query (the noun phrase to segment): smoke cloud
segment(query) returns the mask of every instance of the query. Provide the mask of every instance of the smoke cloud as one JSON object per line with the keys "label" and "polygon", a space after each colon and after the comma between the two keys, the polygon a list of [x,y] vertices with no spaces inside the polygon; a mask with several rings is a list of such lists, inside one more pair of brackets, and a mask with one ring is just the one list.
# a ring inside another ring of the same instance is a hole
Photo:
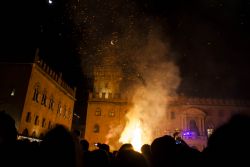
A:
{"label": "smoke cloud", "polygon": [[126,115],[127,121],[125,128],[121,135],[120,142],[124,143],[128,142],[132,142],[133,138],[133,131],[139,123],[141,130],[141,145],[146,143],[150,144],[154,138],[163,134],[167,126],[167,106],[168,108],[167,98],[170,96],[174,96],[179,85],[181,80],[179,76],[179,68],[167,57],[170,53],[170,49],[168,44],[161,40],[161,33],[155,30],[149,32],[145,45],[137,50],[134,57],[136,72],[137,70],[137,77],[141,82],[134,85],[131,93],[132,95],[132,106]]}

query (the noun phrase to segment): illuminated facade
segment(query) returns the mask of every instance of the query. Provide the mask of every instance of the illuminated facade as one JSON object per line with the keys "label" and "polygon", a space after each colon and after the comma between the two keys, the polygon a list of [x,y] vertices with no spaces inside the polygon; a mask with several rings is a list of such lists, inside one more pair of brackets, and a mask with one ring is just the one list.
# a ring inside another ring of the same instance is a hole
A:
{"label": "illuminated facade", "polygon": [[57,124],[61,124],[71,130],[73,111],[75,99],[76,88],[72,89],[62,80],[62,74],[58,75],[53,71],[41,60],[36,56],[34,63],[1,63],[0,70],[0,76],[4,79],[0,81],[1,99],[0,110],[4,110],[10,114],[15,119],[17,128],[20,135],[40,138],[49,129]]}

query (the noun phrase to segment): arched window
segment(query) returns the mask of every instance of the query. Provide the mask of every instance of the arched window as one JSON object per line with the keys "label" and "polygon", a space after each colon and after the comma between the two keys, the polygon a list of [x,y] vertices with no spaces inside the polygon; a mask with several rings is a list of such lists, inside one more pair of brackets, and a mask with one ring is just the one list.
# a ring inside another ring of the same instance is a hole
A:
{"label": "arched window", "polygon": [[38,102],[39,93],[40,89],[40,84],[41,83],[37,82],[34,87],[33,99],[32,97],[33,101]]}
{"label": "arched window", "polygon": [[26,118],[26,122],[31,122],[31,113],[29,112],[27,112]]}
{"label": "arched window", "polygon": [[57,110],[57,114],[61,114],[62,110],[62,105],[61,101],[59,101]]}
{"label": "arched window", "polygon": [[39,125],[39,116],[36,116],[35,119],[34,125],[35,123],[35,125]]}
{"label": "arched window", "polygon": [[46,119],[44,117],[42,120],[42,127],[44,128],[46,125]]}
{"label": "arched window", "polygon": [[47,92],[45,88],[43,91],[42,97],[41,104],[42,105],[46,106]]}
{"label": "arched window", "polygon": [[100,129],[100,127],[97,123],[96,125],[95,123],[93,131],[95,133],[99,133]]}
{"label": "arched window", "polygon": [[49,101],[49,105],[48,108],[53,111],[54,105],[54,96],[52,94]]}

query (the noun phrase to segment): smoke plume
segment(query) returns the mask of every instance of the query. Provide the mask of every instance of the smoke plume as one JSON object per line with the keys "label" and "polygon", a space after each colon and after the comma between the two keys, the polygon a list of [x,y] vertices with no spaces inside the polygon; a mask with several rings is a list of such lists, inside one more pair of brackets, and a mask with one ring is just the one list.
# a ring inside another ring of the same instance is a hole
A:
{"label": "smoke plume", "polygon": [[128,142],[132,142],[133,138],[133,131],[139,123],[141,130],[141,144],[150,143],[152,142],[153,138],[163,134],[164,130],[167,126],[167,98],[174,95],[180,83],[179,70],[177,66],[173,62],[169,60],[168,55],[170,54],[170,50],[168,44],[161,40],[161,33],[155,30],[149,32],[145,45],[137,50],[134,56],[135,66],[137,73],[137,78],[142,82],[133,85],[132,94],[132,106],[126,115],[127,121],[125,128],[120,137],[120,142],[124,143]]}

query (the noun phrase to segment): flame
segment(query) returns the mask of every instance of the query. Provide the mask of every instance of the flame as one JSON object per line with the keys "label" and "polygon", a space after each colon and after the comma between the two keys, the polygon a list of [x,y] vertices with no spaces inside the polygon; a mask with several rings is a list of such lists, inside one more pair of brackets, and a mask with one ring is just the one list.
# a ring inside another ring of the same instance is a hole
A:
{"label": "flame", "polygon": [[181,78],[179,76],[179,68],[175,65],[176,64],[165,57],[169,54],[169,46],[165,42],[161,40],[161,34],[158,34],[156,29],[156,32],[152,31],[149,35],[147,41],[144,46],[143,46],[136,51],[133,61],[135,61],[135,67],[138,74],[137,76],[139,80],[136,82],[128,89],[130,94],[130,105],[128,110],[125,115],[126,123],[120,137],[119,142],[124,143],[131,143],[136,151],[140,151],[140,147],[144,144],[150,144],[156,138],[161,136],[166,133],[166,129],[171,128],[171,121],[169,118],[168,103],[168,99],[167,97],[176,95],[176,90],[181,82]]}
{"label": "flame", "polygon": [[134,119],[134,121],[130,121],[129,125],[127,126],[126,127],[122,134],[122,135],[119,141],[124,144],[125,143],[131,143],[133,146],[134,150],[140,152],[141,147],[143,143],[143,141],[142,134],[143,136],[140,120],[138,120]]}
{"label": "flame", "polygon": [[132,132],[133,134],[131,141],[132,146],[133,144],[134,150],[141,152],[140,151],[142,144],[142,138],[141,134],[142,136],[142,131],[140,126],[140,122],[136,123],[136,125],[134,131]]}

